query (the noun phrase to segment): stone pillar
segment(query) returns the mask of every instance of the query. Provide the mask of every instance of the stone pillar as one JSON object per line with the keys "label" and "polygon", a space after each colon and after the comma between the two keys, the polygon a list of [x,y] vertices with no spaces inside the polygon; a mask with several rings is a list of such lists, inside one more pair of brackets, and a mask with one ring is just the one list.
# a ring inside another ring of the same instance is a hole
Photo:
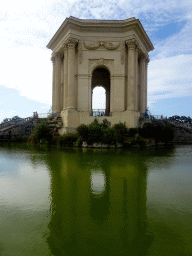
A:
{"label": "stone pillar", "polygon": [[64,95],[63,97],[64,91],[64,60],[62,60],[61,69],[61,83],[60,98],[60,113],[63,109],[63,101]]}
{"label": "stone pillar", "polygon": [[54,55],[55,59],[55,113],[60,113],[60,112],[61,107],[60,109],[61,104],[60,100],[61,86],[61,57],[60,53],[57,53]]}
{"label": "stone pillar", "polygon": [[64,110],[67,109],[68,93],[68,48],[66,43],[64,46],[64,93],[63,104],[63,108]]}
{"label": "stone pillar", "polygon": [[138,105],[139,97],[139,93],[138,89],[139,77],[138,62],[138,55],[139,49],[140,48],[136,47],[135,52],[135,110],[138,111],[139,109],[139,103]]}
{"label": "stone pillar", "polygon": [[75,48],[77,41],[78,40],[70,39],[68,41],[68,99],[67,108],[70,109],[74,109],[76,108],[77,94],[77,89],[75,86],[75,52]]}
{"label": "stone pillar", "polygon": [[146,79],[146,73],[145,68],[146,70],[145,61],[145,57],[146,56],[142,55],[140,61],[140,113],[143,114],[144,114],[146,109],[145,108],[146,104],[145,103],[145,93],[146,81],[145,83]]}
{"label": "stone pillar", "polygon": [[55,113],[55,59],[52,55],[51,59],[53,66],[52,81],[52,113]]}
{"label": "stone pillar", "polygon": [[147,108],[147,80],[148,68],[149,58],[147,54],[145,57],[145,101],[144,99],[145,105],[145,111]]}
{"label": "stone pillar", "polygon": [[127,110],[132,111],[136,110],[135,109],[135,73],[135,49],[137,45],[136,40],[134,39],[129,39],[131,40],[127,40],[126,43],[128,47],[128,75],[127,92]]}

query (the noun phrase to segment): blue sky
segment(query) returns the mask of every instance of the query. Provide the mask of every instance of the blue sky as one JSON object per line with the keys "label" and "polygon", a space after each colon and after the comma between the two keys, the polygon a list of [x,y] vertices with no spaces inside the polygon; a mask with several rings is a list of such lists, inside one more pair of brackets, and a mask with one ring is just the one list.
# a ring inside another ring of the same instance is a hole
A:
{"label": "blue sky", "polygon": [[150,39],[153,44],[155,49],[149,53],[150,61],[148,68],[148,106],[152,114],[165,116],[180,115],[192,116],[192,4],[191,0],[164,0],[160,1],[152,0],[136,0],[132,1],[124,0],[107,0],[103,1],[81,0],[38,0],[34,1],[14,0],[7,0],[0,4],[0,54],[1,58],[0,65],[0,122],[6,117],[10,117],[17,115],[24,117],[31,116],[33,111],[44,113],[48,112],[51,106],[52,90],[52,64],[50,60],[51,51],[45,47],[66,17],[73,16],[84,19],[125,19],[134,17],[140,20]]}

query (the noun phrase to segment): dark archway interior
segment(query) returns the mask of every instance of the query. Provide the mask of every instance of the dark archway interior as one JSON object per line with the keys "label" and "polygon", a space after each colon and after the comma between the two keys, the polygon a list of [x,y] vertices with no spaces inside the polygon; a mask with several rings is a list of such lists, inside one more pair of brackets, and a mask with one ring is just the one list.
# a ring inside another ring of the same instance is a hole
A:
{"label": "dark archway interior", "polygon": [[105,115],[108,116],[110,115],[110,74],[108,70],[104,68],[98,68],[94,70],[92,74],[92,91],[93,93],[93,89],[97,86],[101,86],[105,88],[106,92],[106,106]]}

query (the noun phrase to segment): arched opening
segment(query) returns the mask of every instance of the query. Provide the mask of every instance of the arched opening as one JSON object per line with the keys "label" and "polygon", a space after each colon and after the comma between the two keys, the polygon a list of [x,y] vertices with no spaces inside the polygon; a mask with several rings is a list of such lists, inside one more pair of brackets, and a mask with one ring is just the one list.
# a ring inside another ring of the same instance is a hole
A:
{"label": "arched opening", "polygon": [[[110,114],[110,75],[109,71],[105,68],[97,68],[93,71],[92,76],[92,115],[97,116],[109,116]],[[102,88],[104,88],[105,92],[105,100],[104,100]],[[102,107],[105,109],[100,109],[100,107]],[[94,95],[93,93],[94,90]]]}
{"label": "arched opening", "polygon": [[93,89],[92,96],[92,110],[93,116],[99,116],[97,115],[103,116],[105,115],[106,105],[106,92],[105,88],[104,88],[101,86],[97,86]]}

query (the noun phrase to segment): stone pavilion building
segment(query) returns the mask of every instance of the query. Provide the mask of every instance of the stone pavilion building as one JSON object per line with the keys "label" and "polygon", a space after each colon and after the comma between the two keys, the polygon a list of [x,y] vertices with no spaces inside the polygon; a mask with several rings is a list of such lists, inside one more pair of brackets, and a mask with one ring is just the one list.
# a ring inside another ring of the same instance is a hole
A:
{"label": "stone pavilion building", "polygon": [[[63,128],[60,129],[60,134],[74,132],[77,126],[81,124],[89,124],[97,117],[100,122],[105,118],[113,124],[125,121],[128,127],[137,127],[139,119],[144,114],[147,107],[147,68],[149,61],[149,57],[148,52],[154,49],[152,44],[143,27],[138,19],[132,18],[124,20],[92,20],[80,19],[70,16],[62,24],[46,47],[52,50],[53,76],[52,99],[52,109],[53,113],[61,117],[63,121]],[[93,89],[98,86],[102,86],[105,90],[106,94],[106,106],[105,110],[94,112],[92,98]]]}

